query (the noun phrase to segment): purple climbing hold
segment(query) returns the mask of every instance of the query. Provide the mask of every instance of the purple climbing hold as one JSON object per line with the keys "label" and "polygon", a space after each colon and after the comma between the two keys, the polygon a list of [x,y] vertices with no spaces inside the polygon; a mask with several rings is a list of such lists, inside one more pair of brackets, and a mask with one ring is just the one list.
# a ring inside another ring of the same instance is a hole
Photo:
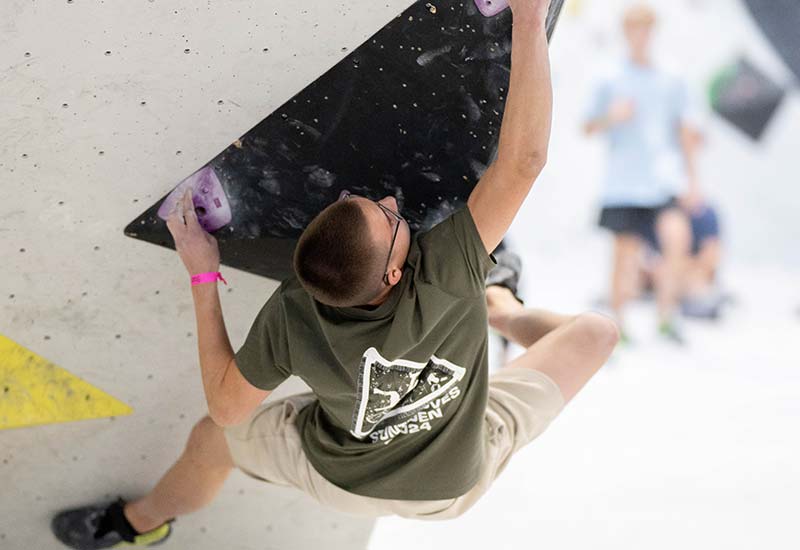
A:
{"label": "purple climbing hold", "polygon": [[232,219],[232,211],[222,186],[212,167],[205,167],[180,183],[167,197],[158,210],[158,216],[165,221],[187,189],[191,189],[195,208],[200,224],[206,231],[213,232],[230,223]]}
{"label": "purple climbing hold", "polygon": [[495,16],[509,7],[508,0],[474,0],[479,10],[484,16],[489,17]]}

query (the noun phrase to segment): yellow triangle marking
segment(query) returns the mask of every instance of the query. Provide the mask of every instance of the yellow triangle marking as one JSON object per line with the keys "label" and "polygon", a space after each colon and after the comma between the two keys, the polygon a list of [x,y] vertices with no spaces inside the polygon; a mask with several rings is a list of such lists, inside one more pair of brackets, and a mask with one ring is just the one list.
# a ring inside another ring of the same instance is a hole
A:
{"label": "yellow triangle marking", "polygon": [[133,412],[132,408],[0,334],[0,430],[4,429],[105,417],[128,415]]}

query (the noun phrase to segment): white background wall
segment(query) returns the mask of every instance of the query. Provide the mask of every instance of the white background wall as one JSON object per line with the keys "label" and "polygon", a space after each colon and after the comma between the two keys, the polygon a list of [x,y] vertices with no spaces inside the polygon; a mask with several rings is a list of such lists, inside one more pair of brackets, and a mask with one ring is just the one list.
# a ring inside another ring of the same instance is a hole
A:
{"label": "white background wall", "polygon": [[[633,305],[628,324],[636,345],[620,350],[547,432],[516,456],[490,493],[463,518],[446,524],[414,523],[394,519],[378,521],[371,539],[370,550],[465,548],[573,550],[577,548],[634,550],[792,548],[800,545],[794,522],[796,493],[800,485],[800,441],[795,433],[800,417],[800,355],[793,344],[800,336],[800,276],[798,251],[800,196],[795,158],[800,136],[800,105],[795,91],[757,147],[708,113],[706,119],[708,146],[702,158],[701,179],[722,214],[726,239],[725,286],[738,300],[720,324],[686,323],[687,349],[677,349],[656,339],[653,305]],[[584,310],[606,291],[610,239],[595,229],[598,188],[604,164],[604,146],[580,137],[581,116],[596,70],[621,52],[617,21],[625,2],[614,0],[583,0],[583,10],[566,12],[552,47],[556,107],[550,163],[512,229],[511,237],[524,260],[524,295],[529,304],[565,311]],[[780,81],[791,80],[740,4],[729,0],[665,1],[655,3],[662,17],[657,52],[683,69],[696,94],[702,98],[712,73],[744,53]]]}

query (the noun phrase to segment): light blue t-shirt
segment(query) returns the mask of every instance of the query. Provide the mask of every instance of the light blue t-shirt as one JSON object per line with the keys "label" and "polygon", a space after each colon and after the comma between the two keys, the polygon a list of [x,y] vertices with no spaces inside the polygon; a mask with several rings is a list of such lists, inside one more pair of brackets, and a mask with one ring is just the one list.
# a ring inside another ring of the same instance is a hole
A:
{"label": "light blue t-shirt", "polygon": [[635,106],[635,114],[631,120],[609,130],[606,135],[609,146],[608,166],[602,193],[602,202],[605,207],[631,206],[642,207],[657,207],[684,192],[686,185],[686,170],[680,144],[680,126],[689,116],[689,101],[686,86],[679,78],[652,66],[641,66],[627,60],[599,83],[595,90],[586,115],[586,120],[592,120],[606,115],[611,105],[616,101],[624,99],[632,100]]}

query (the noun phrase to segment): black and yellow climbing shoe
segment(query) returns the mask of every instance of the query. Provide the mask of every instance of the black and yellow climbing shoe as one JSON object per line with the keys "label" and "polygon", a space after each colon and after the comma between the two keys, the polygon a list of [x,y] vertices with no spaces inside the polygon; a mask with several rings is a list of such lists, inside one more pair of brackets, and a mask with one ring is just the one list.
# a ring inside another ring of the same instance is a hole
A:
{"label": "black and yellow climbing shoe", "polygon": [[64,511],[56,515],[51,522],[51,529],[60,542],[76,550],[97,550],[111,548],[142,547],[154,546],[163,543],[171,535],[171,525],[167,523],[149,532],[140,534],[134,530],[123,513],[125,502],[121,499],[107,506],[90,506]]}

